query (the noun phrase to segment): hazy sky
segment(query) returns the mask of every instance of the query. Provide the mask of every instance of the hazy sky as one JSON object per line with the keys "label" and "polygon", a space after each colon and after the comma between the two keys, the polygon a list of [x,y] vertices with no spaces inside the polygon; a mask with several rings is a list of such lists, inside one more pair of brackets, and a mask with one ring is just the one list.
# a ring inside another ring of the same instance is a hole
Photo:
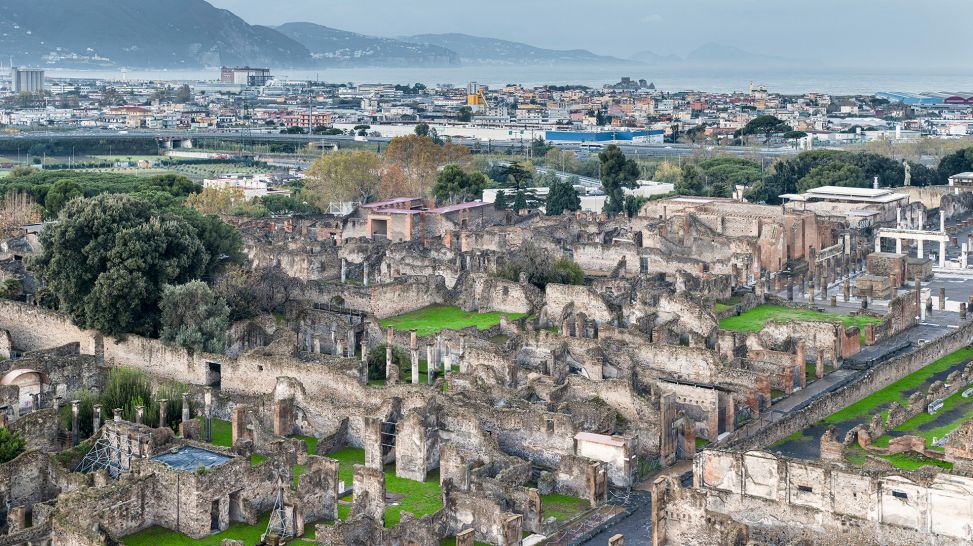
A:
{"label": "hazy sky", "polygon": [[973,0],[492,0],[209,0],[214,6],[229,9],[252,24],[274,25],[291,21],[306,21],[366,34],[392,36],[426,33],[458,32],[520,41],[543,47],[562,49],[583,48],[597,53],[625,57],[642,50],[681,55],[709,41],[736,46],[754,52],[846,66],[952,66],[973,72],[973,46],[967,23],[973,16]]}

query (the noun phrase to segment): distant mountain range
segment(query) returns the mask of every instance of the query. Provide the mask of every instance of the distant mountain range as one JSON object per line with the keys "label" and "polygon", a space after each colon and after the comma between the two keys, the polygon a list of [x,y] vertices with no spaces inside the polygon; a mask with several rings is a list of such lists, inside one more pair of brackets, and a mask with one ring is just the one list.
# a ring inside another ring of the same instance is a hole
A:
{"label": "distant mountain range", "polygon": [[313,64],[317,66],[429,66],[460,65],[460,55],[448,48],[430,44],[416,43],[387,38],[375,37],[344,31],[306,22],[295,22],[275,27],[275,30],[300,43],[310,50]]}
{"label": "distant mountain range", "polygon": [[482,65],[487,64],[512,65],[551,64],[609,62],[625,65],[631,61],[598,55],[586,50],[555,50],[536,47],[521,43],[491,38],[479,37],[456,33],[446,34],[424,34],[401,38],[406,41],[438,46],[456,52],[464,64]]}
{"label": "distant mountain range", "polygon": [[81,68],[85,67],[172,68],[194,69],[224,65],[266,66],[273,68],[314,68],[380,66],[402,67],[476,65],[543,65],[608,63],[616,65],[704,65],[754,63],[786,63],[781,59],[753,54],[730,46],[706,44],[684,57],[658,55],[646,50],[627,59],[598,55],[586,50],[558,50],[541,48],[517,42],[459,34],[426,34],[397,38],[376,37],[340,30],[308,22],[293,22],[274,27],[251,25],[228,10],[218,9],[203,0],[0,0],[0,59],[13,58],[16,64]]}
{"label": "distant mountain range", "polygon": [[271,28],[251,25],[227,10],[218,9],[203,0],[1,0],[0,5],[0,58],[13,57],[17,64],[51,64],[59,66],[120,66],[154,68],[190,68],[225,65],[261,65],[294,67],[307,65],[311,56],[307,47]]}
{"label": "distant mountain range", "polygon": [[631,60],[653,66],[677,65],[686,66],[711,66],[718,65],[722,66],[763,65],[785,65],[794,61],[783,58],[753,53],[733,46],[709,42],[693,50],[684,57],[671,54],[664,56],[651,51],[643,51],[636,53],[630,57]]}

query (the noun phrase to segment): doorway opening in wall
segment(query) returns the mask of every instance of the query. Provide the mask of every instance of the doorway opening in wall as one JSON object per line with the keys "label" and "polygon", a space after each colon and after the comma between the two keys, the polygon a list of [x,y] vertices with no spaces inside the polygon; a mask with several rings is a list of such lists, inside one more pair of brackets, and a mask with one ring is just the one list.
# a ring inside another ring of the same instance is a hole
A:
{"label": "doorway opening in wall", "polygon": [[207,362],[207,384],[217,390],[221,388],[221,364],[216,362]]}
{"label": "doorway opening in wall", "polygon": [[215,499],[217,500],[212,501],[211,510],[211,532],[220,532],[220,504],[219,499]]}

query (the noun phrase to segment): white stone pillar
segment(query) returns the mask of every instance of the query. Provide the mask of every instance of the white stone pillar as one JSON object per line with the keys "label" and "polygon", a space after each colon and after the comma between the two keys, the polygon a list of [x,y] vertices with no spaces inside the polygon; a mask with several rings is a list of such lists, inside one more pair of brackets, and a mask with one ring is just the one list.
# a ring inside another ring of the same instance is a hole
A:
{"label": "white stone pillar", "polygon": [[901,207],[897,207],[896,212],[896,228],[899,229],[902,227],[902,211]]}
{"label": "white stone pillar", "polygon": [[940,241],[939,246],[939,258],[938,260],[940,269],[945,267],[946,251],[946,241]]}
{"label": "white stone pillar", "polygon": [[962,243],[961,252],[961,268],[966,269],[968,266],[968,254],[969,250],[968,243]]}
{"label": "white stone pillar", "polygon": [[917,241],[916,239],[917,253],[917,258],[922,260],[923,256],[923,250],[924,242],[922,239],[918,239]]}
{"label": "white stone pillar", "polygon": [[897,237],[895,240],[896,242],[896,248],[895,252],[898,254],[902,253],[902,239]]}
{"label": "white stone pillar", "polygon": [[882,238],[880,235],[876,235],[875,242],[875,252],[881,252],[881,242]]}
{"label": "white stone pillar", "polygon": [[940,231],[941,233],[945,233],[945,213],[941,208],[940,213]]}

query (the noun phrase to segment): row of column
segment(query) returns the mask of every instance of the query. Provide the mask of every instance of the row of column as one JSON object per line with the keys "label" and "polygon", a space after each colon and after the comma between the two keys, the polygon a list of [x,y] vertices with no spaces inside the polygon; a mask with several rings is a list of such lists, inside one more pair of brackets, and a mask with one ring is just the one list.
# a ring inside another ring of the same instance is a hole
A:
{"label": "row of column", "polygon": [[[437,334],[434,343],[426,341],[427,371],[427,384],[433,384],[437,373],[441,370],[444,374],[452,371],[452,363],[449,357],[452,353],[448,342],[444,343],[441,334]],[[389,384],[397,382],[400,371],[393,361],[394,329],[388,326],[386,334],[386,379]],[[410,378],[412,384],[418,384],[420,380],[420,349],[416,330],[410,330],[410,357],[411,373]],[[459,351],[461,358],[465,351],[466,333],[460,332],[460,347]]]}

